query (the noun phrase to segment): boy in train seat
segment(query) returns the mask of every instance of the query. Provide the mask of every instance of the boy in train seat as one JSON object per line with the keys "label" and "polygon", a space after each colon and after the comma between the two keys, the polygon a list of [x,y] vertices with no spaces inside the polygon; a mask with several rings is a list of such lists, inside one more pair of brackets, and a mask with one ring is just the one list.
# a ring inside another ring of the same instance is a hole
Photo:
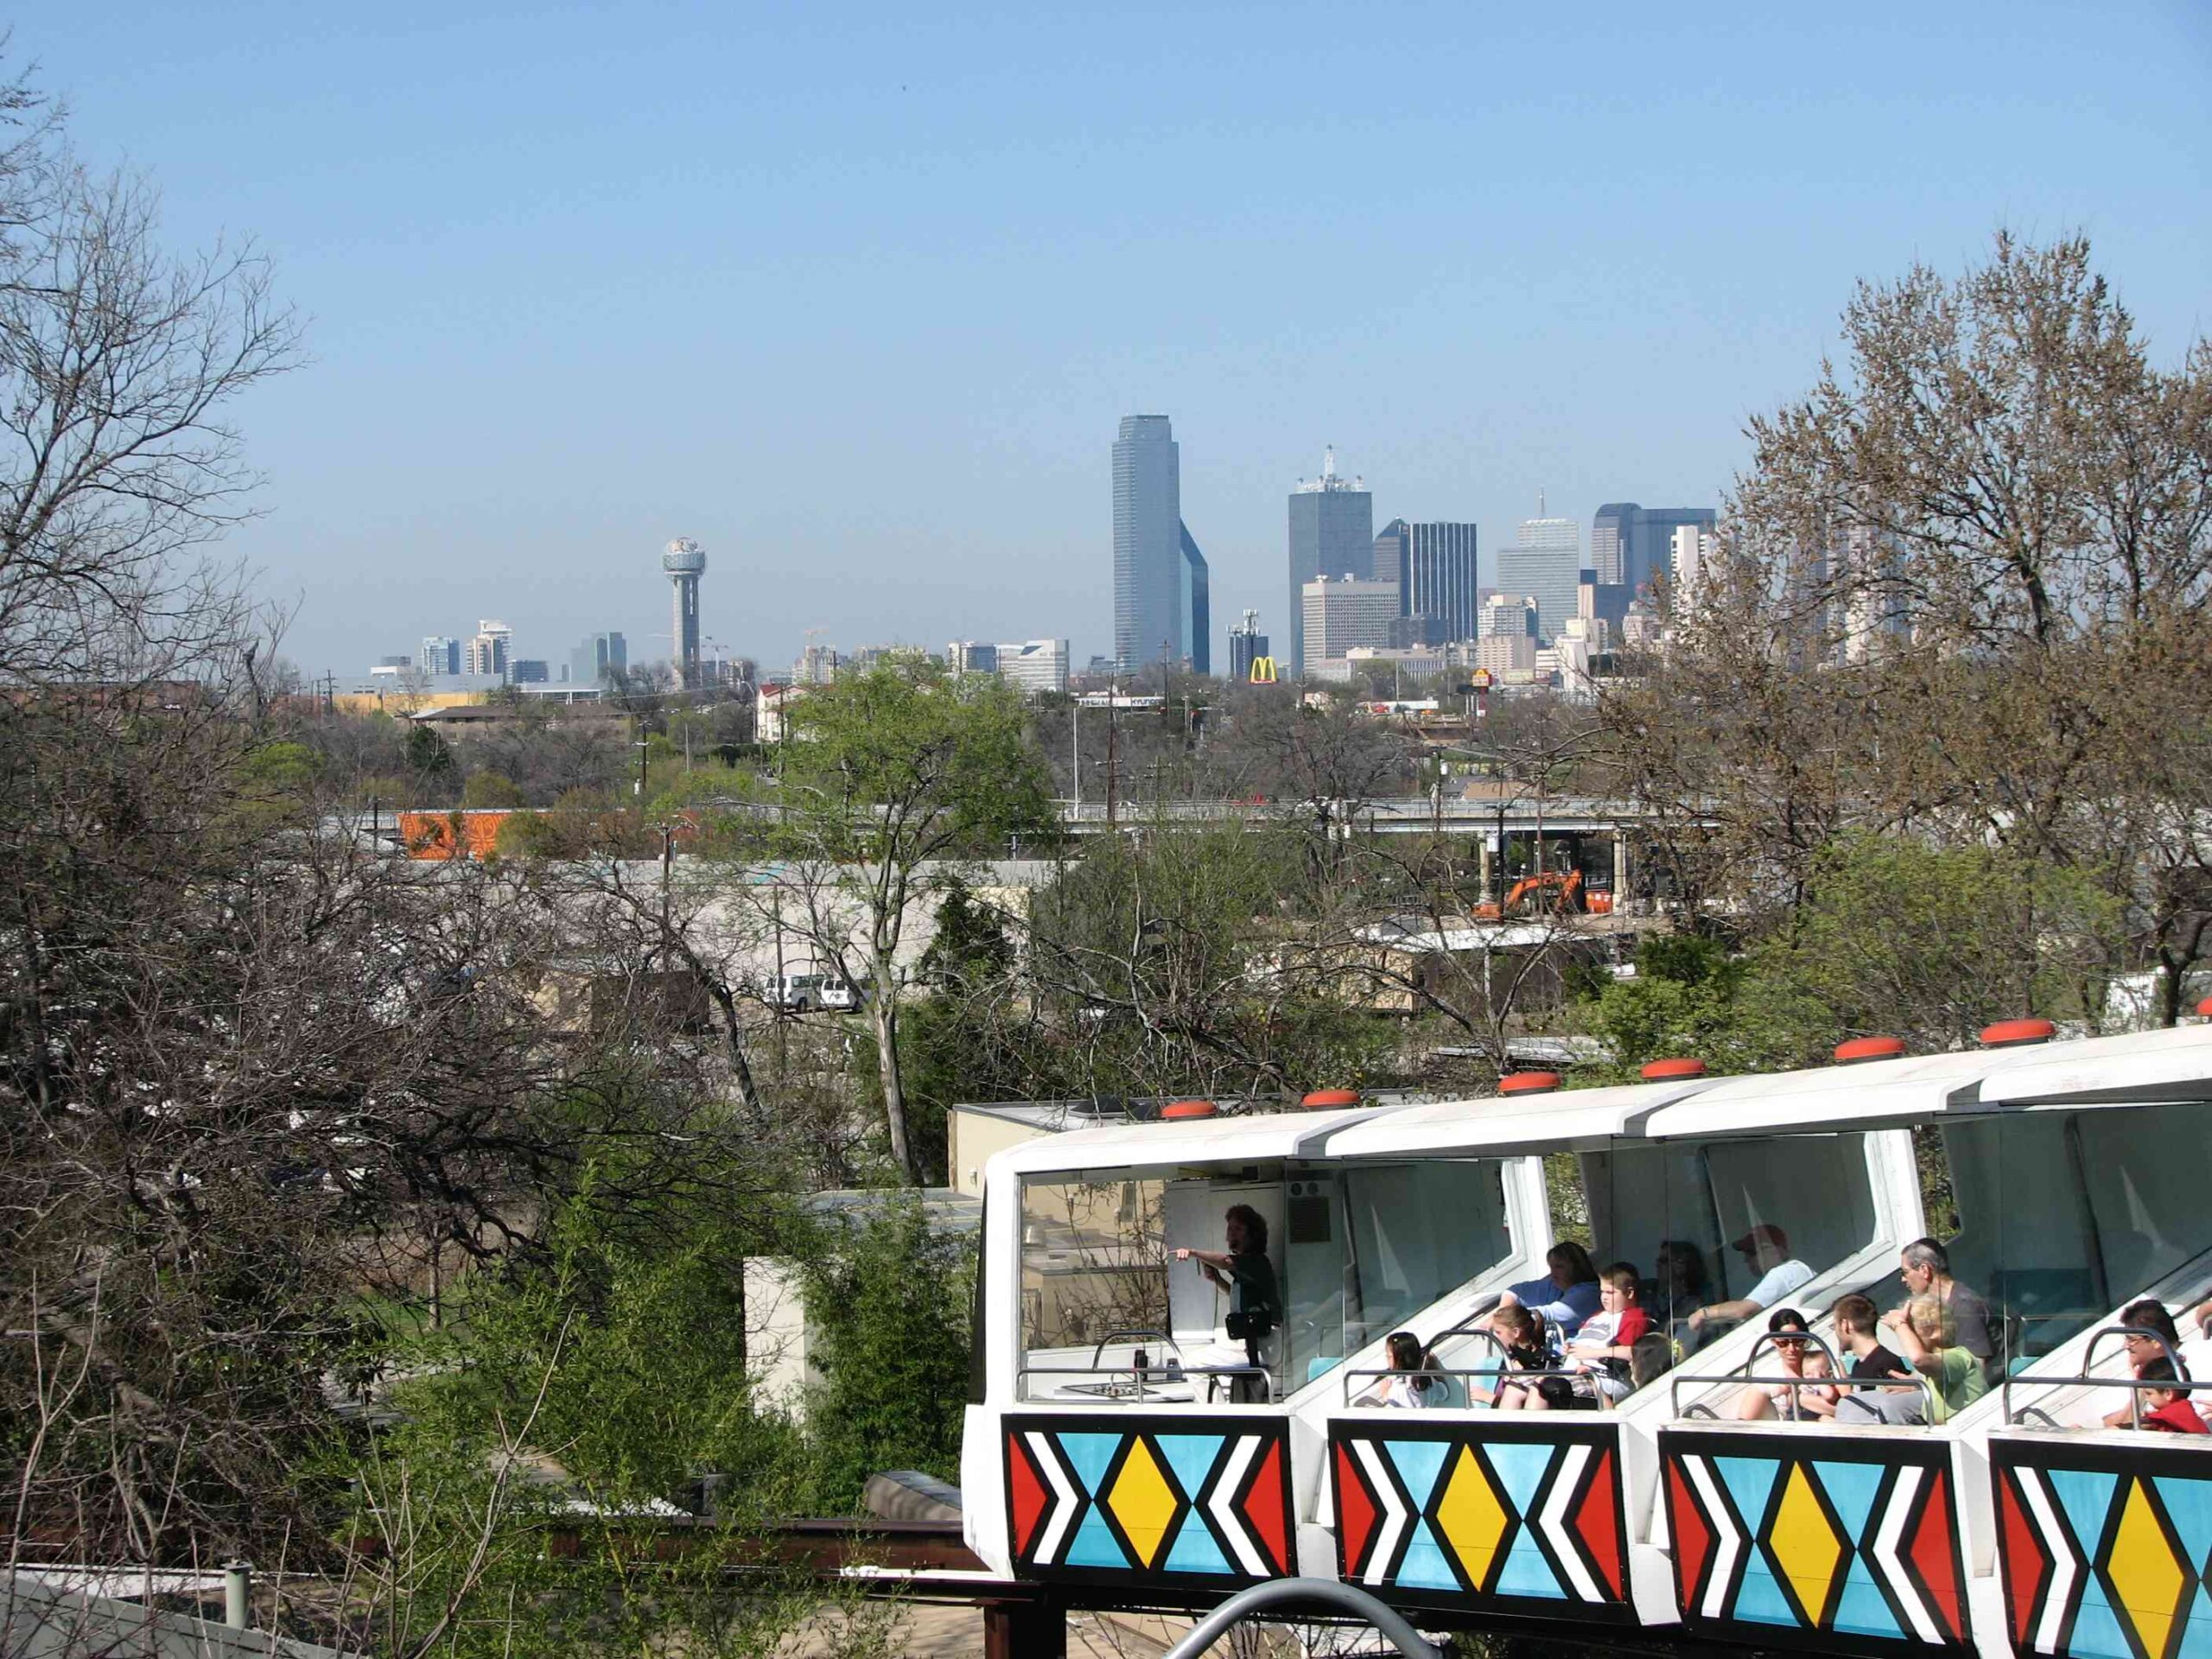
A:
{"label": "boy in train seat", "polygon": [[[2179,1387],[2143,1388],[2140,1428],[2149,1431],[2203,1436],[2211,1432],[2188,1398],[2188,1389]],[[2138,1375],[2141,1381],[2175,1383],[2179,1381],[2173,1364],[2162,1356],[2147,1361]]]}
{"label": "boy in train seat", "polygon": [[1600,1272],[1601,1311],[1585,1322],[1563,1352],[1567,1364],[1580,1367],[1583,1374],[1570,1380],[1573,1394],[1581,1399],[1618,1402],[1631,1392],[1630,1367],[1637,1342],[1652,1329],[1649,1315],[1641,1304],[1641,1279],[1635,1268],[1625,1262],[1616,1262]]}

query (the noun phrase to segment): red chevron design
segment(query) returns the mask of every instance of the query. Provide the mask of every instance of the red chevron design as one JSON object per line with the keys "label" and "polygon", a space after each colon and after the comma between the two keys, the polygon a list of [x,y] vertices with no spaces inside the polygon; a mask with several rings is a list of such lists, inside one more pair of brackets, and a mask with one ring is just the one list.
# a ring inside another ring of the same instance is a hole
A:
{"label": "red chevron design", "polygon": [[1039,1475],[1028,1453],[1016,1433],[1006,1436],[1012,1503],[1014,1553],[1026,1555],[1037,1533],[1039,1524],[1053,1500]]}
{"label": "red chevron design", "polygon": [[1952,1520],[1948,1475],[1941,1469],[1931,1471],[1924,1499],[1906,1554],[1929,1592],[1929,1603],[1953,1642],[1962,1641],[1963,1625],[1960,1605],[1959,1586],[1954,1570],[1952,1548]]}
{"label": "red chevron design", "polygon": [[2029,1651],[2029,1634],[2038,1610],[2038,1594],[2044,1582],[2049,1566],[2038,1532],[2024,1511],[2014,1485],[2019,1476],[1999,1474],[1996,1480],[2002,1535],[2006,1597],[2014,1649],[2020,1652]]}
{"label": "red chevron design", "polygon": [[1237,1507],[1256,1540],[1262,1544],[1278,1573],[1287,1571],[1287,1549],[1283,1522],[1284,1503],[1281,1440],[1271,1440],[1243,1498]]}
{"label": "red chevron design", "polygon": [[1624,1598],[1622,1566],[1618,1553],[1618,1517],[1613,1484],[1613,1452],[1610,1447],[1601,1448],[1593,1463],[1585,1496],[1572,1525],[1596,1567],[1601,1582],[1616,1601]]}
{"label": "red chevron design", "polygon": [[1697,1607],[1713,1546],[1713,1538],[1683,1475],[1680,1459],[1669,1459],[1667,1464],[1669,1511],[1677,1585],[1677,1605],[1686,1613]]}
{"label": "red chevron design", "polygon": [[1351,1578],[1360,1573],[1377,1516],[1376,1503],[1346,1441],[1339,1439],[1336,1446],[1335,1484],[1343,1573]]}

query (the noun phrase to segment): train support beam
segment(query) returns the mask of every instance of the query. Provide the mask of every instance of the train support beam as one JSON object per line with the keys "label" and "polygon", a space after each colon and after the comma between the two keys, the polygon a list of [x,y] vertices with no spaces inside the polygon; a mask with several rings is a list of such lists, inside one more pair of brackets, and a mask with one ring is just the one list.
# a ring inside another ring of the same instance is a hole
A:
{"label": "train support beam", "polygon": [[1022,1602],[984,1605],[984,1659],[1065,1659],[1067,1649],[1066,1610],[1057,1605]]}

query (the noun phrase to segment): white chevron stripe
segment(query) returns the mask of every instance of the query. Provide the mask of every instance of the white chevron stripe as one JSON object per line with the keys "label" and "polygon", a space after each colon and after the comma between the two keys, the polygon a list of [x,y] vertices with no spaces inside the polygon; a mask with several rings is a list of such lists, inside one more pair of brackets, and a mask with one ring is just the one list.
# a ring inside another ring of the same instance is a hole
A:
{"label": "white chevron stripe", "polygon": [[1945,1640],[1898,1554],[1898,1545],[1926,1470],[1915,1465],[1900,1465],[1886,1509],[1878,1524],[1871,1554],[1878,1568],[1887,1580],[1897,1601],[1906,1611],[1916,1634],[1923,1640],[1936,1644]]}
{"label": "white chevron stripe", "polygon": [[1396,1486],[1384,1465],[1375,1442],[1362,1438],[1351,1443],[1387,1516],[1370,1547],[1368,1568],[1362,1577],[1368,1585],[1383,1584],[1401,1538],[1409,1523],[1410,1514],[1397,1493]]}
{"label": "white chevron stripe", "polygon": [[1706,1458],[1687,1455],[1679,1459],[1704,1503],[1716,1541],[1703,1602],[1699,1611],[1707,1618],[1722,1618],[1735,1567],[1745,1547],[1745,1537],[1737,1529]]}
{"label": "white chevron stripe", "polygon": [[2080,1568],[2063,1524],[2051,1504],[2041,1471],[2016,1466],[2021,1490],[2053,1562],[2053,1575],[2041,1618],[2032,1637],[2036,1651],[2054,1654],[2059,1651],[2059,1642]]}
{"label": "white chevron stripe", "polygon": [[1233,1505],[1238,1487],[1261,1443],[1261,1436],[1247,1434],[1236,1440],[1205,1506],[1219,1523],[1220,1532],[1230,1543],[1246,1573],[1255,1577],[1271,1576],[1273,1570],[1261,1554]]}
{"label": "white chevron stripe", "polygon": [[1053,1565],[1079,1506],[1078,1497],[1053,1450],[1047,1445],[1047,1437],[1040,1431],[1028,1431],[1027,1436],[1035,1461],[1053,1489],[1056,1499],[1053,1513],[1034,1551],[1033,1560],[1038,1565]]}
{"label": "white chevron stripe", "polygon": [[1567,1447],[1541,1510],[1541,1530],[1550,1539],[1558,1558],[1580,1598],[1591,1603],[1602,1600],[1601,1592],[1581,1559],[1577,1542],[1566,1523],[1565,1510],[1573,1494],[1582,1469],[1592,1455],[1592,1448],[1585,1443]]}

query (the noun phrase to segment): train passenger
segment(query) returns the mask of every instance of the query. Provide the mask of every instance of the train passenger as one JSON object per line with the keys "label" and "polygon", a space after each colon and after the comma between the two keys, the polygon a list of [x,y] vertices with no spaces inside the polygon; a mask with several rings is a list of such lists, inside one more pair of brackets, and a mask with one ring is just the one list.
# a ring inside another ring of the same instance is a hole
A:
{"label": "train passenger", "polygon": [[1356,1403],[1362,1407],[1420,1409],[1446,1404],[1450,1392],[1445,1378],[1427,1374],[1430,1359],[1415,1334],[1402,1330],[1386,1337],[1386,1347],[1391,1375],[1383,1378]]}
{"label": "train passenger", "polygon": [[[1268,1223],[1251,1205],[1237,1204],[1224,1212],[1225,1252],[1179,1247],[1174,1253],[1177,1261],[1195,1261],[1203,1274],[1230,1296],[1224,1330],[1232,1343],[1242,1343],[1245,1364],[1262,1369],[1268,1338],[1281,1319],[1281,1303],[1277,1278],[1268,1252]],[[1255,1403],[1268,1397],[1260,1377],[1242,1375],[1232,1379],[1230,1399],[1238,1403]]]}
{"label": "train passenger", "polygon": [[[1748,1386],[1737,1399],[1738,1420],[1798,1421],[1834,1414],[1840,1391],[1834,1384],[1827,1356],[1810,1340],[1809,1326],[1804,1316],[1793,1307],[1776,1310],[1768,1321],[1777,1370],[1787,1381]],[[1766,1363],[1763,1351],[1754,1369],[1764,1371]]]}
{"label": "train passenger", "polygon": [[1656,1324],[1669,1329],[1679,1323],[1686,1325],[1691,1313],[1707,1300],[1710,1277],[1704,1253],[1695,1243],[1684,1240],[1662,1240],[1656,1251],[1654,1294],[1647,1309]]}
{"label": "train passenger", "polygon": [[[1491,1330],[1503,1346],[1505,1367],[1511,1371],[1541,1371],[1550,1369],[1552,1361],[1542,1319],[1523,1305],[1506,1304],[1494,1310],[1482,1327]],[[1500,1408],[1520,1409],[1535,1393],[1532,1383],[1501,1379],[1494,1389],[1470,1389],[1470,1396],[1479,1402],[1495,1402]]]}
{"label": "train passenger", "polygon": [[[2139,1380],[2148,1377],[2152,1363],[2166,1365],[2165,1376],[2175,1376],[2174,1368],[2165,1360],[2168,1354],[2179,1360],[2183,1341],[2172,1319],[2162,1302],[2146,1297],[2127,1306],[2120,1315],[2120,1325],[2150,1332],[2166,1344],[2163,1350],[2153,1337],[2130,1335],[2124,1338],[2125,1351],[2133,1376]],[[2107,1427],[2127,1427],[2136,1418],[2132,1402],[2125,1402],[2102,1419]]]}
{"label": "train passenger", "polygon": [[[2198,1435],[2212,1433],[2189,1400],[2187,1388],[2143,1389],[2140,1426],[2145,1430]],[[2173,1364],[2161,1356],[2147,1362],[2138,1374],[2141,1381],[2172,1382],[2179,1382]]]}
{"label": "train passenger", "polygon": [[1948,1311],[1957,1332],[1957,1344],[1987,1365],[1997,1357],[1999,1344],[1986,1300],[1952,1276],[1948,1251],[1932,1237],[1920,1237],[1904,1247],[1901,1255],[1901,1274],[1909,1298],[1927,1295],[1940,1300]]}
{"label": "train passenger", "polygon": [[1586,1249],[1576,1242],[1557,1241],[1547,1255],[1548,1277],[1512,1285],[1501,1294],[1501,1306],[1519,1304],[1537,1312],[1563,1338],[1571,1338],[1585,1320],[1599,1311],[1602,1300],[1598,1273]]}
{"label": "train passenger", "polygon": [[1988,1376],[1980,1360],[1958,1344],[1948,1308],[1933,1296],[1916,1296],[1904,1308],[1882,1316],[1881,1325],[1895,1338],[1901,1356],[1932,1384],[1932,1411],[1929,1390],[1870,1389],[1847,1395],[1834,1414],[1839,1423],[1882,1422],[1896,1425],[1940,1424],[1988,1391]]}
{"label": "train passenger", "polygon": [[1563,1352],[1568,1364],[1581,1367],[1583,1374],[1571,1380],[1573,1393],[1581,1398],[1619,1401],[1631,1391],[1630,1370],[1637,1341],[1652,1329],[1649,1315],[1640,1305],[1641,1280],[1634,1266],[1618,1261],[1600,1272],[1602,1310],[1584,1323]]}
{"label": "train passenger", "polygon": [[1791,1255],[1787,1232],[1777,1224],[1760,1222],[1730,1246],[1744,1255],[1757,1281],[1743,1297],[1694,1309],[1687,1319],[1691,1330],[1709,1339],[1713,1327],[1739,1323],[1776,1305],[1814,1278],[1813,1268]]}
{"label": "train passenger", "polygon": [[1850,1357],[1847,1375],[1852,1381],[1866,1385],[1892,1378],[1910,1378],[1911,1370],[1892,1350],[1879,1342],[1879,1318],[1875,1304],[1865,1295],[1851,1294],[1839,1299],[1831,1311],[1838,1348]]}

